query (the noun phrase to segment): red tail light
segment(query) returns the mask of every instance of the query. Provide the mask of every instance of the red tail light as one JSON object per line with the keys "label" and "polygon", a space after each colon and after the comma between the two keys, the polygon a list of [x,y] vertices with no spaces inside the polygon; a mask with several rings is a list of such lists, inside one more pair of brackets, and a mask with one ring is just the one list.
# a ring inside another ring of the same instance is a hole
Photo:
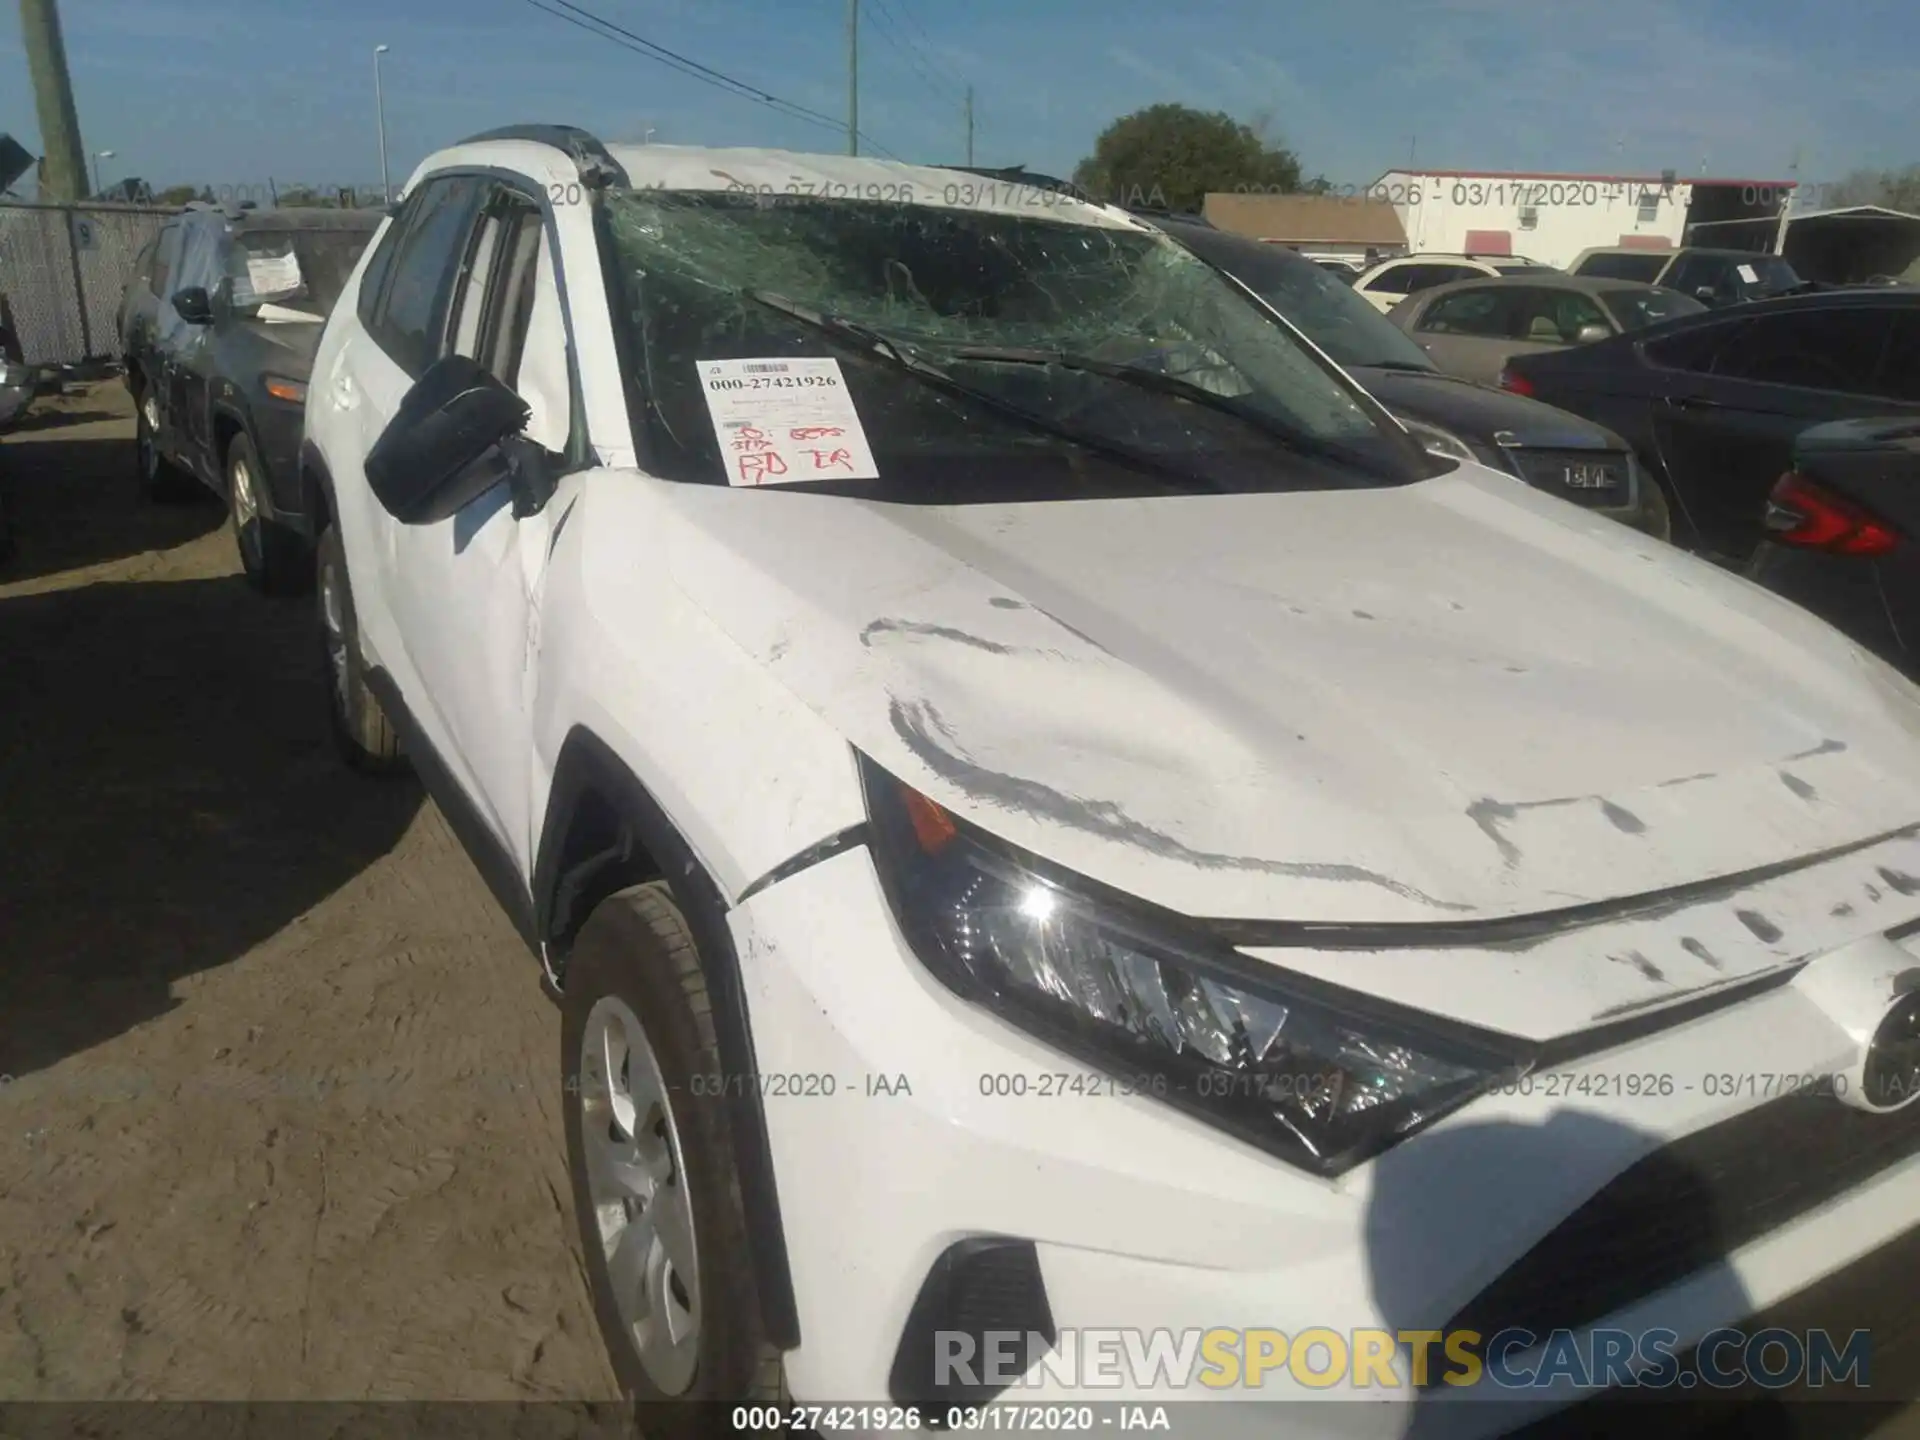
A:
{"label": "red tail light", "polygon": [[1535,388],[1526,378],[1510,369],[1503,368],[1498,377],[1498,386],[1507,391],[1523,396],[1532,397],[1535,393]]}
{"label": "red tail light", "polygon": [[1898,543],[1898,533],[1866,509],[1821,487],[1792,470],[1781,477],[1771,494],[1764,522],[1774,542],[1836,554],[1869,556],[1889,553]]}

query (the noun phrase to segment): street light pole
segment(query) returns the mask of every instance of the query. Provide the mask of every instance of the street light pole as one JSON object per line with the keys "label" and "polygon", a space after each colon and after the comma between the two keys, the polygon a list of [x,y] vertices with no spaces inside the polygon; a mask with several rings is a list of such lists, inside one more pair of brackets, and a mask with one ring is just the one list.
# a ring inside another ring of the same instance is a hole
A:
{"label": "street light pole", "polygon": [[103,193],[99,160],[115,158],[116,152],[110,149],[94,153],[93,164],[94,195],[98,196]]}
{"label": "street light pole", "polygon": [[848,0],[847,20],[848,72],[848,102],[847,125],[848,155],[858,156],[858,32],[859,0]]}
{"label": "street light pole", "polygon": [[390,204],[392,199],[389,176],[384,119],[384,106],[381,75],[380,56],[388,52],[390,47],[384,43],[374,48],[374,74],[376,89],[376,112],[384,204]]}

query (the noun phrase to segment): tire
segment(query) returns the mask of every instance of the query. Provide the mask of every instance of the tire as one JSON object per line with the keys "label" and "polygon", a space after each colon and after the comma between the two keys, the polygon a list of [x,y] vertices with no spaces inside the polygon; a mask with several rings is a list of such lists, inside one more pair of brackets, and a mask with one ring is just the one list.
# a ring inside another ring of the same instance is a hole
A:
{"label": "tire", "polygon": [[175,502],[193,498],[195,489],[192,478],[161,455],[154,432],[157,416],[157,405],[149,391],[136,398],[136,470],[143,496],[153,502]]}
{"label": "tire", "polygon": [[303,537],[261,512],[259,496],[266,482],[256,450],[248,436],[243,433],[234,436],[224,456],[230,525],[248,582],[265,595],[300,594],[313,580],[313,555]]}
{"label": "tire", "polygon": [[316,553],[316,585],[322,660],[327,688],[330,727],[340,753],[350,766],[367,773],[393,773],[407,768],[396,732],[366,682],[365,668],[342,544],[337,526],[329,524],[322,534]]}
{"label": "tire", "polygon": [[[779,1353],[763,1339],[726,1099],[695,1094],[699,1078],[722,1075],[709,998],[694,938],[663,881],[622,890],[601,903],[586,919],[570,952],[563,995],[561,1062],[566,1141],[577,1220],[598,1322],[624,1393],[645,1408],[640,1419],[649,1438],[725,1434],[734,1403],[779,1403],[784,1397]],[[657,1325],[649,1304],[660,1301],[688,1328],[678,1342],[645,1354],[633,1335],[639,1321]],[[633,1156],[624,1184],[603,1157]],[[617,1253],[621,1272],[632,1274],[624,1308],[614,1275]],[[657,1214],[668,1224],[671,1243],[645,1217]],[[645,1254],[645,1266],[628,1265],[627,1255]],[[608,1054],[625,1054],[625,1063],[606,1064]]]}

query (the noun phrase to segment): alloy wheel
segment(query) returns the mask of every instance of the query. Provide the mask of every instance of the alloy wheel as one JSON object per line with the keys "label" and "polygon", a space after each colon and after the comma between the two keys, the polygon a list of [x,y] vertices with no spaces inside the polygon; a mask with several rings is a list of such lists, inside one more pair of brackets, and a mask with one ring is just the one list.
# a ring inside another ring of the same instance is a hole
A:
{"label": "alloy wheel", "polygon": [[699,1264],[691,1196],[669,1093],[658,1061],[633,1010],[617,997],[605,996],[593,1006],[585,1026],[578,1074],[588,1189],[598,1233],[587,1238],[601,1245],[623,1333],[651,1382],[666,1396],[682,1395],[693,1383],[700,1337]]}

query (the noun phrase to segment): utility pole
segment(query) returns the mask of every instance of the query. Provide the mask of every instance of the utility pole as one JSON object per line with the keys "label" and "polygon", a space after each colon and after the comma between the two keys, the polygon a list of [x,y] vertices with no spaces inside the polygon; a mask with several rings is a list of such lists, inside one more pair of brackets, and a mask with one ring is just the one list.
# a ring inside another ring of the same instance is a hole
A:
{"label": "utility pole", "polygon": [[965,116],[966,130],[966,163],[970,168],[974,163],[974,96],[973,87],[969,85],[966,91]]}
{"label": "utility pole", "polygon": [[67,63],[56,0],[21,0],[21,32],[34,91],[41,146],[44,155],[42,199],[76,201],[84,198],[88,176]]}
{"label": "utility pole", "polygon": [[847,23],[848,67],[848,116],[847,125],[848,155],[858,156],[858,24],[859,0],[848,0]]}
{"label": "utility pole", "polygon": [[376,112],[383,191],[383,205],[392,204],[392,195],[388,167],[386,139],[384,121],[384,104],[381,77],[380,56],[389,52],[389,45],[379,44],[374,49],[373,58],[376,98]]}
{"label": "utility pole", "polygon": [[1796,193],[1801,156],[1797,147],[1789,168],[1790,185],[1780,203],[1772,253],[1783,256],[1791,212]]}

